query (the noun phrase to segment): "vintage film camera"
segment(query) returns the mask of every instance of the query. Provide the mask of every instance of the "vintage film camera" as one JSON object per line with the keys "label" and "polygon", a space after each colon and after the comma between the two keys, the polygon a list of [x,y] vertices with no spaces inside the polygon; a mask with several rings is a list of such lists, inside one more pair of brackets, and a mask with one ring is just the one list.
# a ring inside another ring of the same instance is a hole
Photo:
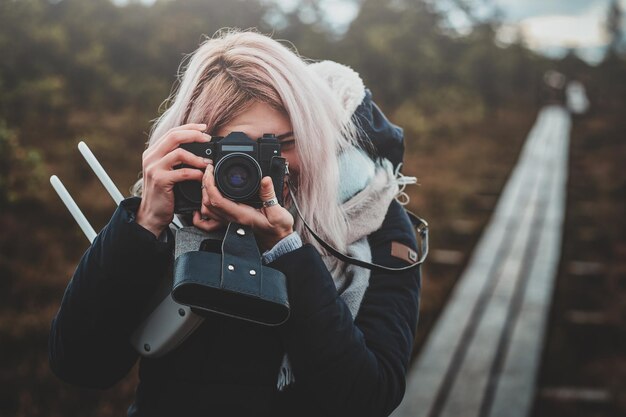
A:
{"label": "vintage film camera", "polygon": [[[259,199],[258,194],[261,179],[265,176],[271,176],[278,201],[283,204],[283,189],[286,166],[285,158],[280,156],[280,143],[274,134],[265,134],[256,141],[251,139],[244,132],[232,132],[225,137],[214,136],[210,143],[202,143],[198,142],[183,144],[180,147],[196,155],[212,159],[214,163],[214,175],[217,188],[226,198],[258,208],[262,207],[262,203]],[[185,181],[176,184],[174,188],[175,198],[175,214],[186,214],[200,209],[202,199],[201,184],[197,181]],[[189,167],[188,165],[182,164],[176,168]]]}

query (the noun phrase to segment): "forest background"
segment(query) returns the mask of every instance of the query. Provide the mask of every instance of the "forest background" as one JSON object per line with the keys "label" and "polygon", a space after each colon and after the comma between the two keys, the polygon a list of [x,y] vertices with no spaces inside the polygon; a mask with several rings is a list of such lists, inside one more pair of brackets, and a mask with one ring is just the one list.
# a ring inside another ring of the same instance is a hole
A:
{"label": "forest background", "polygon": [[[182,58],[222,27],[255,28],[278,39],[288,39],[303,56],[316,60],[332,59],[358,70],[377,102],[391,120],[405,129],[406,147],[404,174],[419,177],[420,186],[410,191],[410,208],[430,221],[432,254],[425,269],[420,324],[415,347],[416,354],[465,264],[518,155],[519,150],[546,96],[541,81],[546,70],[555,69],[585,84],[592,104],[590,113],[575,120],[573,167],[578,174],[568,205],[568,222],[589,221],[596,228],[578,240],[572,228],[563,253],[608,264],[625,248],[626,176],[623,172],[626,90],[626,63],[620,48],[619,9],[607,18],[607,32],[615,39],[602,62],[592,67],[571,52],[561,59],[550,59],[529,50],[521,39],[504,45],[496,36],[501,23],[497,13],[475,17],[470,2],[455,1],[472,23],[471,31],[457,32],[430,0],[354,0],[360,10],[345,31],[336,32],[318,1],[298,0],[298,6],[286,11],[271,0],[204,0],[129,2],[119,6],[107,0],[78,1],[0,0],[0,416],[123,416],[134,395],[135,371],[106,393],[81,389],[62,384],[48,369],[47,340],[51,320],[59,306],[65,286],[88,243],[48,183],[51,173],[61,178],[98,231],[105,225],[115,206],[77,152],[76,143],[85,139],[125,196],[141,169],[141,157],[152,121],[164,108],[163,100],[170,94]],[[562,349],[568,336],[552,331],[541,379],[555,384],[595,378],[612,392],[626,392],[618,376],[625,374],[623,314],[610,331],[607,349],[600,351],[601,368],[575,375],[562,374],[585,353]],[[609,410],[621,410],[625,400],[617,394]],[[553,316],[551,330],[561,322]],[[536,411],[551,406],[538,404]]]}

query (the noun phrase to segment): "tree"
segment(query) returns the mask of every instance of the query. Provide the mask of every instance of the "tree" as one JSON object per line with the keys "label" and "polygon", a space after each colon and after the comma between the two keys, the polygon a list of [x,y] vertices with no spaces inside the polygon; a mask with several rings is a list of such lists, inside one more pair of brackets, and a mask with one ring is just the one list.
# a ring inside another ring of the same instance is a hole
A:
{"label": "tree", "polygon": [[606,26],[609,37],[610,37],[609,48],[608,52],[618,56],[621,52],[621,50],[623,31],[622,27],[623,21],[623,12],[619,0],[612,0],[609,10],[607,18]]}

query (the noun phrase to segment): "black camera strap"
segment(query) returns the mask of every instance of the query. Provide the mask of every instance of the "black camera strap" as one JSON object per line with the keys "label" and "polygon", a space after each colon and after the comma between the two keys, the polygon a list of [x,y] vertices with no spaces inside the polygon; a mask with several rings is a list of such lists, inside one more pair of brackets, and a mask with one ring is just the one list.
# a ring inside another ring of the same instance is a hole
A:
{"label": "black camera strap", "polygon": [[416,237],[420,240],[419,257],[415,263],[404,267],[396,268],[363,261],[352,257],[342,253],[324,240],[317,234],[313,230],[309,225],[302,214],[298,205],[291,183],[287,180],[288,187],[291,199],[296,211],[306,228],[317,241],[330,253],[341,261],[375,271],[384,272],[400,273],[417,267],[425,261],[428,253],[428,223],[423,219],[411,212],[407,210],[406,211],[415,229]]}

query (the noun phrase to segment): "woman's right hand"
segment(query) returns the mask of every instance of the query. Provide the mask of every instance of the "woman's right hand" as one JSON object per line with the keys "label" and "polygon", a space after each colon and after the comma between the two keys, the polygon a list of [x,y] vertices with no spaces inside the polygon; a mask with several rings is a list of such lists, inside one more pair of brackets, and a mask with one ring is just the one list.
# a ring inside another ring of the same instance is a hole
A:
{"label": "woman's right hand", "polygon": [[[195,155],[179,147],[180,144],[194,142],[209,142],[211,137],[203,131],[208,127],[204,124],[186,124],[169,130],[166,134],[145,150],[142,157],[143,184],[142,199],[137,212],[136,222],[151,232],[158,238],[173,219],[174,213],[174,197],[173,188],[175,183],[190,180],[202,181],[203,171],[211,161]],[[200,169],[190,168],[173,169],[174,167],[182,163],[186,164]]]}

